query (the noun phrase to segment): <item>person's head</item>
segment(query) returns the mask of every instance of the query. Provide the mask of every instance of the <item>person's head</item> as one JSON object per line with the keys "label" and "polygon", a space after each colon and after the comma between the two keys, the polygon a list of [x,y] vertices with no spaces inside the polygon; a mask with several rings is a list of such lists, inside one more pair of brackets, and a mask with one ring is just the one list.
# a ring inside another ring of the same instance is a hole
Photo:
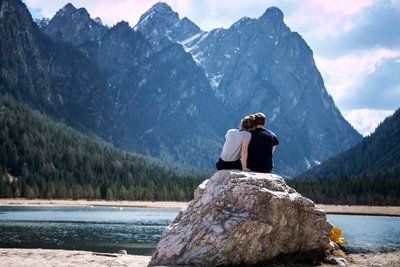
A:
{"label": "person's head", "polygon": [[266,122],[266,117],[263,113],[259,112],[255,114],[254,115],[254,121],[255,127],[264,127]]}
{"label": "person's head", "polygon": [[254,120],[255,119],[254,115],[249,115],[251,116],[247,116],[241,120],[240,130],[250,131],[254,129],[255,125]]}

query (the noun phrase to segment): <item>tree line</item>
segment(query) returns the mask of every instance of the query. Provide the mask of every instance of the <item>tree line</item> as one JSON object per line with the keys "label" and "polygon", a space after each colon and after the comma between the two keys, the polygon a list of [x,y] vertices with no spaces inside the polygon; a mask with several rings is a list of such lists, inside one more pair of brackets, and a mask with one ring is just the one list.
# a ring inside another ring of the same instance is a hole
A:
{"label": "tree line", "polygon": [[330,204],[354,204],[377,205],[400,205],[400,108],[393,115],[386,118],[376,129],[374,133],[366,137],[358,144],[348,150],[341,153],[324,162],[320,165],[309,170],[288,182],[300,192],[306,196],[310,197],[316,202]]}
{"label": "tree line", "polygon": [[343,175],[337,178],[332,179],[326,178],[311,179],[303,178],[297,178],[286,181],[288,184],[303,195],[311,199],[316,203],[327,204],[366,205],[376,205],[381,206],[392,205],[396,206],[400,205],[400,172],[394,170],[372,175],[364,174],[360,176]]}
{"label": "tree line", "polygon": [[337,178],[343,175],[349,175],[356,176],[380,174],[384,172],[399,173],[400,165],[400,108],[392,116],[388,116],[376,129],[370,136],[366,136],[362,141],[348,150],[341,153],[324,162],[320,165],[313,168],[298,176],[300,178]]}
{"label": "tree line", "polygon": [[186,167],[182,165],[171,165],[143,156],[118,150],[93,135],[87,136],[61,123],[55,121],[39,112],[4,95],[0,95],[0,198],[22,197],[27,198],[40,198],[105,199],[112,200],[116,199],[137,200],[191,200],[194,189],[207,177],[202,176],[205,172],[195,172],[191,175],[182,170]]}
{"label": "tree line", "polygon": [[[25,105],[15,101],[8,96],[0,95],[0,198],[10,198],[85,199],[132,200],[190,200],[197,185],[210,176],[210,172],[198,170],[184,165],[170,164],[136,154],[123,152],[104,142],[94,135],[85,135]],[[343,174],[335,178],[317,178],[302,176],[286,181],[300,193],[318,203],[331,204],[400,205],[400,168],[388,168],[382,173],[355,175]]]}

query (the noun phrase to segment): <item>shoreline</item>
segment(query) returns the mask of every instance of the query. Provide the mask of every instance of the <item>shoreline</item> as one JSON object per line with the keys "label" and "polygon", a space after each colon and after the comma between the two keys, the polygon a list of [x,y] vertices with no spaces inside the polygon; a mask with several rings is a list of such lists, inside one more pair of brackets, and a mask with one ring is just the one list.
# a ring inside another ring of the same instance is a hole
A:
{"label": "shoreline", "polygon": [[316,204],[317,207],[323,209],[327,214],[350,215],[355,215],[376,216],[387,216],[400,217],[400,206],[376,206],[354,205],[332,205]]}
{"label": "shoreline", "polygon": [[[27,205],[28,206],[108,206],[131,207],[158,208],[171,208],[180,209],[185,207],[189,202],[167,201],[118,201],[96,200],[64,200],[28,199],[0,199],[0,205],[19,206]],[[375,206],[353,205],[332,205],[316,204],[317,207],[323,209],[328,214],[356,215],[379,216],[393,216],[400,217],[400,206]]]}
{"label": "shoreline", "polygon": [[[13,266],[86,266],[130,266],[143,267],[147,266],[150,261],[151,257],[147,256],[132,255],[109,253],[100,253],[87,251],[50,249],[29,249],[23,248],[19,249],[11,248],[0,248],[0,261],[4,267]],[[347,266],[361,267],[362,266],[399,266],[400,262],[400,251],[394,251],[396,252],[378,253],[348,254],[344,257],[348,263]],[[338,266],[325,263],[313,266],[329,267],[327,266]]]}
{"label": "shoreline", "polygon": [[97,200],[83,200],[85,199],[77,200],[72,200],[68,199],[64,200],[54,199],[50,200],[42,199],[0,199],[0,205],[19,206],[76,206],[106,206],[129,207],[133,207],[156,208],[182,208],[186,206],[189,202],[167,201],[119,201]]}

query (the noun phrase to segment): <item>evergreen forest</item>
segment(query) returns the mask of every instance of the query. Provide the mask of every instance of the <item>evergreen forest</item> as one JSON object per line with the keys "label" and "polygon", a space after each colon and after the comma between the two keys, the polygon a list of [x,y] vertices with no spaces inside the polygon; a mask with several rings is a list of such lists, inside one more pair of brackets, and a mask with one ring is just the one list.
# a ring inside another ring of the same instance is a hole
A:
{"label": "evergreen forest", "polygon": [[400,205],[400,172],[386,172],[378,175],[362,175],[358,177],[354,176],[342,176],[337,178],[331,179],[322,178],[314,179],[295,178],[287,181],[288,185],[294,188],[304,196],[312,199],[315,203],[324,204],[351,205],[398,206]]}
{"label": "evergreen forest", "polygon": [[209,177],[204,177],[205,172],[191,168],[185,170],[185,166],[180,165],[168,164],[143,156],[118,150],[93,135],[85,135],[63,124],[54,120],[38,111],[18,102],[7,96],[0,95],[0,198],[10,198],[85,199],[130,200],[175,200],[186,201],[191,199],[194,190],[201,181]]}
{"label": "evergreen forest", "polygon": [[287,182],[301,193],[312,199],[317,203],[336,204],[390,205],[400,205],[400,108],[393,115],[388,117],[376,128],[375,132],[364,138],[361,142],[350,149],[339,154],[293,179]]}

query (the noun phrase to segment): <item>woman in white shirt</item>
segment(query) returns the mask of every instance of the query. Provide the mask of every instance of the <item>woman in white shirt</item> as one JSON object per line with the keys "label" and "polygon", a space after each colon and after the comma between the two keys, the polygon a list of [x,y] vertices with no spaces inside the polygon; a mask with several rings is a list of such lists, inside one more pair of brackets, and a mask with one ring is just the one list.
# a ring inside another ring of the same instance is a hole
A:
{"label": "woman in white shirt", "polygon": [[247,157],[248,147],[251,137],[250,131],[254,129],[254,116],[250,115],[241,120],[241,124],[240,129],[232,129],[228,130],[225,136],[225,142],[219,159],[216,165],[217,170],[230,169],[238,169],[246,171],[250,171],[247,167]]}

